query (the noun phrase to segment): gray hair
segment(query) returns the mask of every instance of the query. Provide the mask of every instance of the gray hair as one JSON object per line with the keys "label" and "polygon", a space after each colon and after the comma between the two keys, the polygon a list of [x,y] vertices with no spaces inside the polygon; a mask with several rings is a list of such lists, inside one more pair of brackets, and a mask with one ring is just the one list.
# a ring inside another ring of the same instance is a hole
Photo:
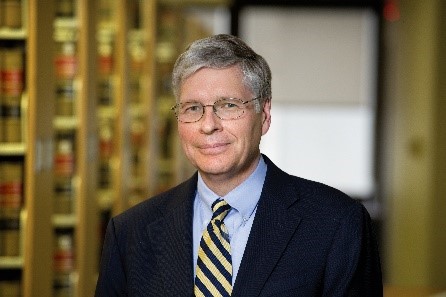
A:
{"label": "gray hair", "polygon": [[185,79],[199,70],[205,68],[221,69],[230,67],[235,65],[239,66],[243,74],[245,84],[252,92],[256,98],[259,97],[265,100],[271,99],[271,71],[265,59],[253,51],[247,44],[237,37],[226,34],[220,34],[195,41],[187,47],[186,51],[179,56],[173,68],[172,81],[172,90],[178,102],[181,86]]}

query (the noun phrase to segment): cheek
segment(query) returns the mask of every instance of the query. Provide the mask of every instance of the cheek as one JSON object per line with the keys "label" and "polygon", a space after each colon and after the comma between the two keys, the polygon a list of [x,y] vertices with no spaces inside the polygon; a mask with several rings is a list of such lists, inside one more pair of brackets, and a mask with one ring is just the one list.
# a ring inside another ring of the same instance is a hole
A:
{"label": "cheek", "polygon": [[187,141],[189,140],[191,136],[191,132],[187,127],[181,126],[179,126],[178,129],[178,135],[180,139],[182,142]]}
{"label": "cheek", "polygon": [[190,133],[186,130],[185,130],[180,131],[179,129],[178,134],[179,138],[181,147],[184,152],[188,157],[191,156],[193,146],[192,141],[193,137],[191,137],[191,133]]}
{"label": "cheek", "polygon": [[182,147],[185,152],[187,151],[187,148],[190,144],[191,135],[188,131],[187,129],[183,129],[179,128],[178,131],[178,135],[180,142],[180,143]]}
{"label": "cheek", "polygon": [[243,124],[239,123],[234,129],[235,134],[239,136],[236,137],[242,142],[241,145],[247,150],[251,150],[251,148],[256,148],[260,142],[260,138],[262,134],[262,126],[260,121],[255,121],[251,122],[247,121],[249,122]]}
{"label": "cheek", "polygon": [[197,133],[196,129],[190,129],[190,128],[186,126],[187,127],[179,127],[178,130],[178,135],[180,142],[180,144],[185,154],[190,157],[194,154],[195,154],[195,149],[197,142]]}

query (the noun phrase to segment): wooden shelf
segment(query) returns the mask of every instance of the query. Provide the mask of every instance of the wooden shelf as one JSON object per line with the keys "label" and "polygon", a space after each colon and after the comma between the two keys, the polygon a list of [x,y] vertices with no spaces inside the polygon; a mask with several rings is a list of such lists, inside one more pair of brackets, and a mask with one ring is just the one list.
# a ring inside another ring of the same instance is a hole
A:
{"label": "wooden shelf", "polygon": [[[162,178],[163,186],[177,182],[166,178],[182,172],[175,156],[161,157],[162,138],[170,138],[173,132],[170,128],[165,134],[157,130],[160,111],[162,119],[169,121],[171,106],[174,100],[170,94],[158,94],[157,83],[167,85],[167,81],[159,81],[157,63],[173,63],[177,54],[174,44],[160,40],[157,45],[157,15],[160,4],[189,5],[224,5],[228,1],[104,1],[113,3],[111,18],[105,19],[98,14],[99,1],[75,0],[75,17],[54,17],[58,0],[22,0],[22,28],[14,29],[0,28],[1,43],[21,44],[25,50],[24,81],[25,88],[21,100],[21,113],[22,141],[18,143],[0,143],[0,156],[4,159],[24,159],[24,202],[21,219],[20,257],[0,257],[0,269],[20,269],[23,297],[54,296],[53,243],[58,234],[72,233],[74,242],[75,268],[70,277],[75,289],[75,297],[93,296],[96,281],[101,239],[98,235],[99,226],[108,222],[99,220],[111,214],[116,214],[147,198],[158,190],[157,180]],[[55,71],[55,59],[72,53],[69,46],[75,44],[76,74],[72,78],[73,94],[73,116],[57,116],[55,112],[62,114],[67,110],[53,107],[61,94],[56,92],[58,86],[65,85],[67,79],[62,72]],[[73,148],[74,171],[69,174],[55,169],[55,159],[60,139],[70,139],[72,134],[74,139]],[[55,214],[54,200],[56,184],[61,192],[67,190],[73,202],[73,214]],[[106,53],[111,52],[111,56],[105,56],[102,64],[98,64],[98,43]],[[98,173],[102,169],[111,176],[103,184],[99,185]],[[105,156],[99,156],[100,144],[105,146]],[[99,142],[99,136],[105,134],[105,144]],[[98,132],[102,125],[107,129],[104,134]],[[109,101],[97,95],[102,90],[101,96],[110,96]],[[108,133],[112,134],[112,141],[107,143]],[[60,48],[67,50],[61,54]]]}
{"label": "wooden shelf", "polygon": [[0,29],[0,39],[13,40],[25,40],[27,37],[27,33],[25,29],[21,28],[17,29],[1,28]]}
{"label": "wooden shelf", "polygon": [[71,116],[62,117],[64,116],[57,116],[59,117],[55,117],[53,121],[54,128],[57,130],[73,130],[77,129],[79,125],[79,121],[77,117],[73,116],[69,117]]}
{"label": "wooden shelf", "polygon": [[159,4],[167,5],[186,6],[200,5],[203,6],[203,5],[208,6],[228,6],[234,1],[228,0],[159,0]]}
{"label": "wooden shelf", "polygon": [[53,214],[52,220],[53,226],[56,228],[72,228],[76,227],[77,222],[77,218],[76,214],[66,214],[68,215],[60,214],[55,214],[54,216]]}
{"label": "wooden shelf", "polygon": [[19,257],[0,257],[0,269],[21,269],[23,268],[24,260],[22,256],[17,256]]}
{"label": "wooden shelf", "polygon": [[117,116],[117,111],[115,107],[113,106],[111,106],[103,107],[102,106],[98,108],[97,116],[101,119],[115,119]]}
{"label": "wooden shelf", "polygon": [[75,29],[79,27],[79,23],[77,18],[73,17],[56,17],[54,21],[54,27],[57,28],[66,28]]}
{"label": "wooden shelf", "polygon": [[26,150],[26,144],[24,143],[0,143],[0,156],[21,156],[25,154]]}

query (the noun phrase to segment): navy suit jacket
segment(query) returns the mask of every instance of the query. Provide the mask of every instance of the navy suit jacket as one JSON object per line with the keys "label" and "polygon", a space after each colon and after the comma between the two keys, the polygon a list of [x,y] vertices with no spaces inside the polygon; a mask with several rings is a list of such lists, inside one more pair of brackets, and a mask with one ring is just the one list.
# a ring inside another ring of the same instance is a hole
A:
{"label": "navy suit jacket", "polygon": [[[336,189],[287,174],[274,165],[268,158],[264,156],[268,168],[258,207],[234,287],[232,297],[267,296],[331,296],[382,296],[383,292],[379,257],[369,215],[363,206]],[[147,200],[110,220],[107,228],[96,292],[96,296],[104,297],[121,296],[193,296],[194,273],[192,233],[193,203],[196,191],[197,179],[196,173],[191,179],[164,193]]]}

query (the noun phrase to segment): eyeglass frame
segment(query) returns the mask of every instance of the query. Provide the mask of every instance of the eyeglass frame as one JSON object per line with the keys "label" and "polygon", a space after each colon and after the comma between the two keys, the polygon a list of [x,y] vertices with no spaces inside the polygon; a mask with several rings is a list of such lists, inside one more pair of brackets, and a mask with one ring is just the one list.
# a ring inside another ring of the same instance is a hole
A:
{"label": "eyeglass frame", "polygon": [[[242,108],[242,113],[238,116],[234,118],[228,119],[224,119],[219,116],[215,107],[215,104],[220,101],[231,99],[240,101],[244,106],[248,103],[258,100],[256,106],[256,112],[260,112],[260,100],[263,99],[261,96],[259,96],[252,99],[245,101],[241,99],[233,97],[226,98],[222,98],[217,100],[212,104],[208,104],[206,105],[200,102],[196,101],[179,102],[170,108],[175,114],[176,117],[179,122],[184,123],[195,123],[201,120],[203,117],[205,113],[205,108],[208,107],[212,107],[212,110],[215,115],[216,116],[221,120],[234,120],[242,117],[246,108],[247,107]],[[176,110],[179,107],[183,104],[187,104],[185,103],[196,103],[202,106],[202,113],[200,117],[195,121],[187,121],[187,122],[179,120],[179,116]]]}

